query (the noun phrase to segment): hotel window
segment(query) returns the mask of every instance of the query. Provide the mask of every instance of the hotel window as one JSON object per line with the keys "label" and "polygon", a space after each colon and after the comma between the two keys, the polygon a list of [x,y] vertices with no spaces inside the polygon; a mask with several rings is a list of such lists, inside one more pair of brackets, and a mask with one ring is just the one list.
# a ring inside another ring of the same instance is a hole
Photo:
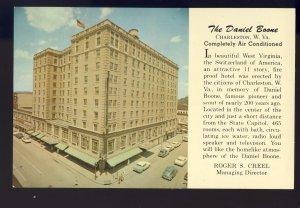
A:
{"label": "hotel window", "polygon": [[125,52],[128,52],[128,40],[125,40],[125,49],[124,47]]}
{"label": "hotel window", "polygon": [[126,89],[124,89],[123,92],[123,96],[126,96]]}
{"label": "hotel window", "polygon": [[[133,55],[133,56],[137,55],[135,54],[136,50],[134,43],[133,45],[133,53],[132,51]],[[133,63],[134,63],[134,62],[133,61]]]}
{"label": "hotel window", "polygon": [[78,84],[78,77],[75,77],[75,84]]}
{"label": "hotel window", "polygon": [[83,128],[86,128],[86,121],[83,121]]}
{"label": "hotel window", "polygon": [[126,116],[126,112],[124,110],[123,114],[123,118],[127,117]]}
{"label": "hotel window", "polygon": [[101,45],[100,44],[100,33],[97,33],[97,46]]}
{"label": "hotel window", "polygon": [[126,100],[123,100],[123,106],[126,106]]}
{"label": "hotel window", "polygon": [[75,74],[78,74],[78,67],[75,67]]}
{"label": "hotel window", "polygon": [[62,137],[64,140],[68,140],[68,129],[64,128],[62,130]]}
{"label": "hotel window", "polygon": [[89,140],[87,136],[85,135],[81,135],[81,145],[82,149],[89,149]]}
{"label": "hotel window", "polygon": [[76,45],[76,54],[79,50],[79,45]]}
{"label": "hotel window", "polygon": [[54,134],[57,138],[59,135],[59,127],[55,126],[54,129]]}
{"label": "hotel window", "polygon": [[98,124],[94,124],[94,131],[98,131]]}
{"label": "hotel window", "polygon": [[72,135],[72,144],[74,145],[78,145],[79,143],[78,133],[73,132]]}
{"label": "hotel window", "polygon": [[99,57],[100,57],[100,49],[97,49],[96,52],[96,56]]}
{"label": "hotel window", "polygon": [[85,72],[88,72],[88,65],[86,63],[85,68]]}
{"label": "hotel window", "polygon": [[96,76],[95,79],[96,77],[96,82],[99,82],[99,74],[96,74]]}
{"label": "hotel window", "polygon": [[127,75],[127,67],[124,67],[124,74]]}
{"label": "hotel window", "polygon": [[84,87],[84,95],[87,95],[87,87]]}
{"label": "hotel window", "polygon": [[92,139],[92,152],[97,153],[99,150],[99,144],[98,140]]}
{"label": "hotel window", "polygon": [[97,62],[96,65],[96,70],[99,70],[100,68],[100,62]]}
{"label": "hotel window", "polygon": [[78,63],[78,56],[75,56],[75,63]]}
{"label": "hotel window", "polygon": [[49,134],[53,133],[50,131],[52,131],[52,127],[51,124],[47,124],[47,133]]}
{"label": "hotel window", "polygon": [[85,110],[83,110],[83,117],[86,117],[87,115],[87,111]]}
{"label": "hotel window", "polygon": [[98,112],[94,112],[94,118],[97,119],[98,119]]}
{"label": "hotel window", "polygon": [[120,147],[122,149],[124,149],[126,144],[126,136],[122,136],[121,138],[121,142]]}
{"label": "hotel window", "polygon": [[86,107],[87,103],[87,99],[84,99],[84,104]]}
{"label": "hotel window", "polygon": [[74,88],[74,94],[77,95],[77,88]]}
{"label": "hotel window", "polygon": [[85,43],[85,48],[86,50],[90,47],[89,46],[88,38],[85,39],[87,39]]}
{"label": "hotel window", "polygon": [[84,76],[84,79],[85,85],[88,81],[88,76]]}
{"label": "hotel window", "polygon": [[126,127],[126,122],[123,122],[122,125],[122,129],[125,129]]}
{"label": "hotel window", "polygon": [[99,95],[99,87],[95,87],[95,94],[98,95]]}
{"label": "hotel window", "polygon": [[99,103],[99,100],[97,99],[95,99],[95,107],[98,107]]}
{"label": "hotel window", "polygon": [[108,154],[112,154],[114,151],[114,140],[110,140],[109,142],[108,140],[108,147],[107,145],[108,153]]}
{"label": "hotel window", "polygon": [[86,52],[85,55],[85,61],[88,61],[88,52]]}
{"label": "hotel window", "polygon": [[113,47],[114,43],[114,32],[111,32],[111,38],[110,45],[112,45]]}

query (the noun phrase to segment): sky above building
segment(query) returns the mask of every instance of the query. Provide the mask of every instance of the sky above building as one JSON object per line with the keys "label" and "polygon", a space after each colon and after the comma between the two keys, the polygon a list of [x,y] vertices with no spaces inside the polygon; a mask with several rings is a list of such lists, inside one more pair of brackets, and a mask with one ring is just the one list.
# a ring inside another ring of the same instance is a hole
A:
{"label": "sky above building", "polygon": [[33,73],[33,55],[47,48],[52,48],[58,50],[62,50],[71,45],[71,36],[84,30],[76,25],[76,18],[84,23],[86,28],[90,27],[106,19],[108,19],[127,31],[134,28],[139,30],[139,39],[180,66],[179,67],[178,98],[186,97],[188,93],[188,9],[184,8],[92,8],[50,7],[41,8],[37,7],[14,7],[14,91],[32,91],[33,81],[32,75]]}

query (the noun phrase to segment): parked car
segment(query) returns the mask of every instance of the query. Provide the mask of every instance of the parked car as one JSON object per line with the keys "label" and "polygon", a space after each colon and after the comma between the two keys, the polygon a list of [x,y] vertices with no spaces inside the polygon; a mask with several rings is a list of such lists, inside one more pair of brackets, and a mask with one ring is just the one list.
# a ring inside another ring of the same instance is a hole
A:
{"label": "parked car", "polygon": [[141,161],[137,163],[133,168],[134,171],[138,173],[141,173],[150,167],[150,163],[146,161]]}
{"label": "parked car", "polygon": [[20,139],[25,136],[23,134],[22,132],[16,132],[12,134],[17,137],[19,139]]}
{"label": "parked car", "polygon": [[187,161],[187,157],[182,156],[178,156],[177,159],[176,159],[174,164],[182,167],[183,166],[185,165]]}
{"label": "parked car", "polygon": [[170,151],[174,150],[175,147],[171,144],[168,145],[164,148],[170,149]]}
{"label": "parked car", "polygon": [[22,138],[22,141],[25,143],[31,143],[31,138],[30,138],[26,136]]}
{"label": "parked car", "polygon": [[182,141],[187,142],[188,142],[188,136],[184,136]]}
{"label": "parked car", "polygon": [[182,144],[179,142],[174,141],[173,143],[172,141],[172,144],[175,148],[180,146]]}
{"label": "parked car", "polygon": [[164,171],[162,175],[162,178],[166,179],[170,181],[176,176],[177,172],[177,171],[176,167],[172,166],[168,166]]}
{"label": "parked car", "polygon": [[170,151],[169,149],[164,148],[162,149],[161,149],[158,155],[160,157],[164,157],[168,155]]}

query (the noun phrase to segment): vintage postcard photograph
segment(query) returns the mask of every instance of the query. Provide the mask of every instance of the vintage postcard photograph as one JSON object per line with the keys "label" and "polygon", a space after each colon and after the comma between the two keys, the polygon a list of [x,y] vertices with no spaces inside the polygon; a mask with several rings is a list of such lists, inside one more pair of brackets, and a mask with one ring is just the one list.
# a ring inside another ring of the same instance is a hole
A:
{"label": "vintage postcard photograph", "polygon": [[14,82],[13,107],[13,187],[18,188],[150,188],[187,189],[188,171],[188,51],[189,23],[188,8],[128,8],[14,7]]}

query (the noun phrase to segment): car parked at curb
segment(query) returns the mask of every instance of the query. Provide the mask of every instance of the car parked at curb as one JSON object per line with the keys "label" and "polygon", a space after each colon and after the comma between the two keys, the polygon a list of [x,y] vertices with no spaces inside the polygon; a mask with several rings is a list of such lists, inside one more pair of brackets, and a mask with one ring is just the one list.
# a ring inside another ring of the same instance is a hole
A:
{"label": "car parked at curb", "polygon": [[22,138],[22,141],[25,143],[31,143],[31,138],[30,138],[26,136]]}
{"label": "car parked at curb", "polygon": [[174,150],[175,147],[171,144],[168,144],[165,148],[171,149],[170,150],[170,151]]}
{"label": "car parked at curb", "polygon": [[158,154],[159,157],[164,157],[168,155],[170,151],[169,149],[163,148],[163,150],[162,148]]}
{"label": "car parked at curb", "polygon": [[143,172],[150,167],[150,163],[146,161],[141,161],[137,163],[133,168],[134,171],[138,173],[142,173]]}
{"label": "car parked at curb", "polygon": [[162,179],[163,178],[170,181],[176,176],[177,172],[177,171],[176,167],[172,166],[168,166],[164,171],[162,175]]}
{"label": "car parked at curb", "polygon": [[172,144],[175,148],[180,146],[182,144],[179,142],[173,141]]}
{"label": "car parked at curb", "polygon": [[187,142],[188,142],[188,136],[184,136],[182,140],[182,141]]}
{"label": "car parked at curb", "polygon": [[187,157],[182,156],[178,156],[174,163],[174,164],[182,167],[183,166],[187,163]]}

